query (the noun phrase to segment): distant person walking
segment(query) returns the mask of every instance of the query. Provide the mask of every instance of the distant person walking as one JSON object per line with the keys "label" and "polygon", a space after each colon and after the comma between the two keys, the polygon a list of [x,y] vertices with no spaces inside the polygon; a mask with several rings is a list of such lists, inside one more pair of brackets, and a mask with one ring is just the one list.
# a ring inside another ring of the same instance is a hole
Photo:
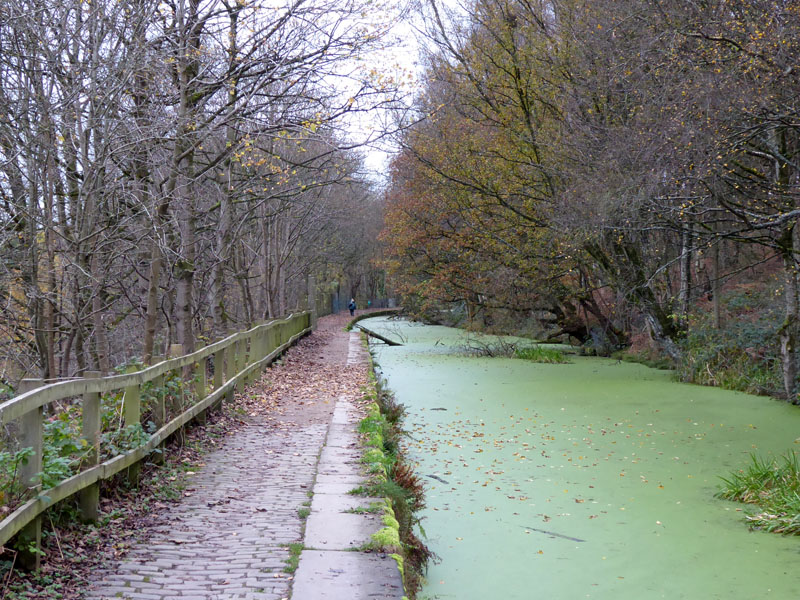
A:
{"label": "distant person walking", "polygon": [[354,316],[357,306],[355,301],[354,298],[351,298],[349,303],[347,304],[351,316]]}

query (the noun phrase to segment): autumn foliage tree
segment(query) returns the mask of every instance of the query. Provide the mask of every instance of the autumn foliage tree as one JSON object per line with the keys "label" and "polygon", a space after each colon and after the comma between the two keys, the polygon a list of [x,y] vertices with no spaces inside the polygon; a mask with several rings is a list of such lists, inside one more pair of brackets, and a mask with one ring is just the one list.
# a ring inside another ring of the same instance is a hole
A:
{"label": "autumn foliage tree", "polygon": [[646,327],[661,348],[678,359],[691,301],[703,293],[719,298],[720,283],[726,278],[719,252],[747,245],[756,261],[780,260],[784,266],[786,320],[775,334],[781,340],[785,394],[794,401],[797,397],[797,290],[798,98],[799,16],[796,2],[619,2],[476,0],[454,19],[434,0],[425,4],[430,39],[425,84],[416,108],[428,121],[407,130],[393,173],[388,224],[385,233],[394,261],[390,266],[409,291],[427,300],[448,301],[472,299],[484,306],[509,305],[561,324],[560,331],[601,332],[608,342],[621,343],[635,326]]}

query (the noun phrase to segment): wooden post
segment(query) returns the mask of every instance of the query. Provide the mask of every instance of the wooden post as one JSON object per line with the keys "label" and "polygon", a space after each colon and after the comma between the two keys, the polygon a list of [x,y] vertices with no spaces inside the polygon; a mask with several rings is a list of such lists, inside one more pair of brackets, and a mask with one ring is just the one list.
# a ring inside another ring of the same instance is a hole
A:
{"label": "wooden post", "polygon": [[[242,348],[242,369],[246,368],[252,361],[252,357],[254,353],[252,335],[248,335],[243,339]],[[245,379],[244,383],[247,384],[251,383],[253,377],[249,375]]]}
{"label": "wooden post", "polygon": [[[99,460],[99,453],[101,422],[101,413],[100,394],[96,392],[88,392],[83,395],[82,404],[82,435],[87,444],[91,449],[84,461],[83,466],[90,467],[97,465]],[[93,522],[98,519],[99,493],[99,483],[95,483],[80,491],[79,502],[81,517],[84,521]],[[89,379],[99,378],[102,374],[98,371],[88,371],[84,373],[84,378]]]}
{"label": "wooden post", "polygon": [[[260,333],[261,343],[261,359],[265,358],[269,354],[271,350],[270,345],[270,328],[269,324],[265,322],[265,324]],[[266,366],[265,366],[263,370],[266,370]]]}
{"label": "wooden post", "polygon": [[[165,378],[163,373],[152,380],[152,388],[155,399],[154,422],[157,430],[165,425],[167,421],[166,400],[166,391],[164,387]],[[165,359],[160,356],[152,356],[152,363],[157,364]]]}
{"label": "wooden post", "polygon": [[310,327],[316,328],[317,317],[316,296],[316,283],[314,275],[309,275],[308,280],[308,309],[310,312]]}
{"label": "wooden post", "polygon": [[[213,383],[215,391],[220,389],[224,384],[225,379],[224,362],[224,350],[220,350],[213,355],[214,373],[214,378]],[[222,399],[214,405],[214,409],[220,409],[222,405]]]}
{"label": "wooden post", "polygon": [[268,353],[273,352],[278,346],[277,339],[277,335],[278,325],[273,323],[270,327],[268,331],[267,337],[267,341]]}
{"label": "wooden post", "polygon": [[[237,372],[236,357],[238,342],[233,342],[224,349],[225,357],[226,382],[230,382],[235,376]],[[229,402],[233,400],[235,389],[235,383],[226,394],[226,398]]]}
{"label": "wooden post", "polygon": [[[123,398],[123,423],[126,428],[140,423],[141,413],[141,403],[140,388],[139,384],[135,384],[124,389]],[[137,487],[141,468],[140,463],[136,462],[127,469],[127,480],[130,486]],[[127,373],[132,373],[138,370],[134,365],[127,369]]]}
{"label": "wooden post", "polygon": [[[166,404],[166,391],[164,388],[165,378],[163,374],[158,376],[151,381],[155,400],[154,417],[155,429],[159,429],[167,423],[168,416]],[[165,444],[163,443],[151,454],[151,459],[154,464],[164,464],[164,452]],[[164,356],[153,356],[151,360],[152,365],[164,361]]]}
{"label": "wooden post", "polygon": [[[202,358],[194,366],[194,382],[195,404],[203,400],[207,394],[207,358]],[[199,424],[203,425],[206,423],[207,419],[206,411],[204,411],[197,415],[196,419]],[[199,345],[197,349],[201,349],[203,345]]]}
{"label": "wooden post", "polygon": [[[241,368],[243,369],[249,366],[252,361],[252,357],[254,353],[253,342],[252,335],[248,335],[243,339],[242,352],[242,363]],[[253,378],[252,374],[248,374],[243,380],[243,385],[248,385],[252,382]]]}
{"label": "wooden post", "polygon": [[236,371],[237,374],[243,369],[246,364],[247,344],[247,339],[243,337],[244,338],[240,339],[236,345],[235,357]]}
{"label": "wooden post", "polygon": [[[263,358],[263,333],[262,329],[257,329],[249,338],[249,343],[248,366],[259,361]],[[258,380],[261,374],[261,369],[259,368],[253,370],[248,377],[248,382],[252,383]],[[258,321],[256,325],[262,325],[264,321]]]}
{"label": "wooden post", "polygon": [[[263,329],[259,327],[252,336],[251,345],[251,351],[250,362],[252,363],[260,361],[264,356],[263,351],[264,347],[263,338]],[[260,377],[262,372],[260,367],[253,371],[250,377],[251,381],[257,381]],[[257,325],[262,325],[264,321],[259,321]]]}
{"label": "wooden post", "polygon": [[[184,385],[185,385],[182,378],[182,373],[178,373],[181,380],[180,391],[177,396],[174,396],[168,408],[172,409],[172,417],[176,416],[183,411]],[[171,344],[169,350],[169,359],[182,356],[183,352],[183,344]]]}
{"label": "wooden post", "polygon": [[215,390],[219,389],[225,383],[224,358],[224,349],[213,354],[214,374],[213,386]]}
{"label": "wooden post", "polygon": [[[34,489],[39,485],[38,476],[42,471],[43,413],[43,407],[39,407],[25,414],[20,420],[20,430],[19,449],[32,448],[34,452],[20,468],[20,482],[22,489]],[[38,571],[40,567],[41,553],[42,518],[41,514],[20,531],[17,538],[18,542],[18,562],[23,569],[34,571]],[[23,379],[19,386],[19,393],[25,393],[39,387],[44,383],[39,379]]]}
{"label": "wooden post", "polygon": [[235,374],[234,355],[234,344],[230,344],[221,351],[224,355],[224,359],[223,361],[224,365],[225,381],[227,382],[231,380]]}
{"label": "wooden post", "polygon": [[[170,413],[167,418],[178,416],[184,409],[184,391],[185,383],[183,379],[183,369],[175,373],[175,371],[170,371],[171,374],[178,374],[180,381],[179,391],[176,396],[172,396],[171,400],[167,406]],[[183,355],[183,344],[171,344],[169,348],[168,358],[175,358]],[[185,438],[185,432],[183,426],[174,433],[180,445],[183,445]]]}

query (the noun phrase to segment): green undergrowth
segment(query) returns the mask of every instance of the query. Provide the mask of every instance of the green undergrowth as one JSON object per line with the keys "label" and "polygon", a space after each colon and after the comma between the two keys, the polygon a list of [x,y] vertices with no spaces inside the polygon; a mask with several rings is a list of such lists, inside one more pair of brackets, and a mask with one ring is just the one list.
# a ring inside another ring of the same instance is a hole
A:
{"label": "green undergrowth", "polygon": [[[82,436],[82,415],[81,404],[65,404],[59,406],[57,411],[46,416],[43,426],[42,452],[42,470],[36,476],[38,485],[34,491],[20,484],[20,466],[26,462],[33,452],[31,448],[0,451],[0,511],[8,513],[38,493],[43,493],[78,473],[88,457],[94,450]],[[169,411],[168,418],[172,418],[187,408],[193,401],[191,382],[184,382],[177,373],[167,373],[160,385],[150,380],[141,386],[141,423],[125,426],[123,416],[123,390],[101,394],[101,427],[98,451],[100,463],[144,445],[157,428],[155,414],[157,405],[164,403]],[[119,374],[142,369],[142,363],[134,362],[115,369]],[[14,446],[8,438],[1,441],[7,448]]]}
{"label": "green undergrowth", "polygon": [[421,585],[428,562],[434,558],[433,554],[415,533],[421,531],[420,520],[416,513],[424,507],[424,496],[422,482],[403,458],[399,442],[404,433],[402,426],[404,408],[374,375],[373,368],[366,396],[372,402],[368,405],[366,417],[360,422],[359,429],[364,437],[366,448],[362,460],[371,476],[368,484],[352,491],[361,495],[384,498],[384,502],[370,505],[369,512],[382,512],[382,527],[362,549],[368,551],[379,551],[392,555],[398,563],[406,592],[411,599],[415,598]]}
{"label": "green undergrowth", "polygon": [[530,347],[525,347],[517,348],[514,353],[514,357],[538,363],[556,364],[560,364],[569,362],[564,353],[559,350],[551,348],[546,348],[539,346],[534,346]]}
{"label": "green undergrowth", "polygon": [[687,336],[681,341],[682,357],[677,370],[678,376],[681,381],[764,395],[780,396],[783,385],[780,359],[779,334],[783,322],[781,289],[772,285],[742,287],[721,296],[722,322],[719,328],[714,326],[712,315],[709,310],[698,310],[689,317]]}
{"label": "green undergrowth", "polygon": [[722,478],[722,488],[716,495],[720,498],[737,501],[752,505],[752,510],[745,516],[750,528],[789,535],[800,535],[800,458],[793,450],[778,459],[763,459],[752,453],[748,466]]}

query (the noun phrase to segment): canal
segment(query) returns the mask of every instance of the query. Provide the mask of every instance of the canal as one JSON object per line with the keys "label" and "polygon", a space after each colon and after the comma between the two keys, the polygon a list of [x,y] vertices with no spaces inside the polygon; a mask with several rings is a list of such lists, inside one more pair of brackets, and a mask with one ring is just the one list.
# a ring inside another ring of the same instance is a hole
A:
{"label": "canal", "polygon": [[721,476],[748,463],[750,454],[778,455],[799,446],[800,409],[762,397],[677,383],[671,373],[613,360],[572,356],[570,364],[539,364],[517,359],[468,357],[460,351],[466,335],[458,330],[376,317],[364,323],[371,330],[406,341],[402,347],[374,346],[379,369],[407,411],[408,455],[427,484],[423,525],[429,546],[442,560],[430,567],[422,599],[627,599],[676,598],[741,600],[797,598],[800,593],[800,539],[747,531],[742,505],[713,498]]}

